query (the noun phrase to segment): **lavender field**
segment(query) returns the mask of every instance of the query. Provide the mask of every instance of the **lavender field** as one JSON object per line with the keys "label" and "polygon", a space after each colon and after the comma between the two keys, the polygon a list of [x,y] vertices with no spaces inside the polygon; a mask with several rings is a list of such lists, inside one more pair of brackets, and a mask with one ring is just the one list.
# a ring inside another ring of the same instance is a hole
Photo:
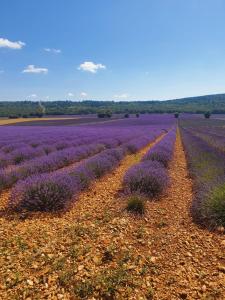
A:
{"label": "lavender field", "polygon": [[[0,299],[149,299],[176,299],[222,299],[225,294],[223,282],[224,267],[225,187],[225,121],[214,118],[206,119],[201,115],[181,114],[177,118],[172,114],[145,114],[138,117],[120,118],[97,123],[70,125],[57,119],[57,125],[42,126],[33,124],[24,126],[0,126],[0,230],[1,234],[0,247]],[[191,282],[186,283],[187,269]]]}
{"label": "lavender field", "polygon": [[[160,197],[166,190],[169,185],[170,180],[167,169],[173,157],[177,129],[181,134],[190,174],[193,179],[195,192],[191,212],[195,221],[206,225],[211,228],[225,225],[224,210],[225,155],[225,144],[224,121],[219,118],[206,119],[200,115],[180,114],[178,121],[172,114],[150,115],[143,115],[139,118],[132,116],[126,119],[118,117],[103,123],[87,124],[83,125],[83,121],[76,126],[70,126],[62,120],[61,126],[43,126],[33,124],[25,126],[5,126],[0,129],[0,192],[8,190],[9,194],[6,209],[13,212],[30,211],[53,212],[68,209],[78,197],[81,192],[89,188],[94,181],[115,169],[126,156],[136,153],[161,136],[161,140],[147,151],[139,163],[132,165],[127,171],[122,182],[125,195],[139,195],[150,198]],[[90,119],[83,116],[82,121]]]}
{"label": "lavender field", "polygon": [[0,129],[1,142],[0,143],[0,191],[11,188],[10,197],[8,204],[8,208],[16,211],[25,209],[31,211],[54,211],[66,208],[73,198],[74,200],[78,193],[89,186],[92,181],[102,176],[116,167],[125,155],[135,153],[163,134],[175,127],[175,121],[172,115],[161,116],[153,115],[140,118],[121,119],[114,122],[107,122],[103,125],[99,124],[87,126],[73,127],[69,126],[29,127],[30,126],[23,127],[9,126]]}

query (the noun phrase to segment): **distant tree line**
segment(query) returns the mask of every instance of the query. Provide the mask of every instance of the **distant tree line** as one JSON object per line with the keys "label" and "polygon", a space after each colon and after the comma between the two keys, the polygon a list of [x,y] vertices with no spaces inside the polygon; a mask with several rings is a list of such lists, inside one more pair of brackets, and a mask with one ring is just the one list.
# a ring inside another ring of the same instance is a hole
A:
{"label": "distant tree line", "polygon": [[94,101],[90,100],[74,102],[76,101],[48,101],[40,103],[41,102],[25,101],[0,101],[0,117],[26,117],[33,116],[40,117],[44,115],[63,115],[86,114],[98,114],[99,117],[111,117],[111,115],[116,113],[123,114],[127,114],[160,113],[174,113],[175,117],[179,117],[180,112],[205,114],[207,112],[214,114],[225,113],[225,94],[220,94],[216,95],[212,95],[171,100],[161,101],[122,101],[118,102],[110,101]]}

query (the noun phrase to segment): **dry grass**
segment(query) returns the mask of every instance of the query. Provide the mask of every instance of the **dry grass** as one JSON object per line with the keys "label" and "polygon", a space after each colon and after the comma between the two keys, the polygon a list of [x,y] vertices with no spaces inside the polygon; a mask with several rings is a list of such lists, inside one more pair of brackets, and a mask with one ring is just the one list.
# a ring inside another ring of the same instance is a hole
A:
{"label": "dry grass", "polygon": [[0,126],[3,125],[12,124],[17,123],[24,122],[41,121],[39,122],[48,120],[50,121],[53,120],[62,120],[69,119],[67,120],[74,119],[78,119],[81,117],[72,117],[74,118],[64,117],[59,118],[55,117],[44,117],[40,118],[23,118],[7,119],[0,119]]}

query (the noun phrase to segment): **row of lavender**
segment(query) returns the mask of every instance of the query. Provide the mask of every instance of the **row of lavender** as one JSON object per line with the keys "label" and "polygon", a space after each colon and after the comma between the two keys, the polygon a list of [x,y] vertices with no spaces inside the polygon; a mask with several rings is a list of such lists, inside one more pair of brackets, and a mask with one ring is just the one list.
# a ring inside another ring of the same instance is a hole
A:
{"label": "row of lavender", "polygon": [[210,128],[209,129],[208,127],[203,130],[202,128],[196,130],[195,128],[190,128],[186,129],[190,134],[200,138],[201,139],[207,143],[212,147],[221,152],[225,152],[225,132],[219,134]]}
{"label": "row of lavender", "polygon": [[[41,135],[42,131],[36,135],[32,132],[28,132],[28,136],[26,136],[26,139],[18,137],[15,137],[13,141],[3,146],[0,150],[0,168],[5,168],[11,165],[19,165],[26,161],[30,160],[36,157],[46,156],[55,152],[70,148],[74,148],[79,146],[96,142],[96,135],[90,128],[86,133],[82,130],[78,129],[70,128],[70,130],[64,130],[64,132],[58,131],[60,130],[47,131],[48,134],[45,133],[45,136]],[[98,141],[106,145],[111,143],[110,136],[118,135],[118,143],[120,138],[121,133],[120,131],[116,132],[109,132],[99,129],[97,137]],[[33,136],[29,136],[30,133]]]}
{"label": "row of lavender", "polygon": [[[195,195],[191,209],[194,220],[199,223],[212,229],[218,226],[225,226],[225,146],[225,138],[223,135],[224,129],[222,130],[224,124],[223,122],[221,127],[218,127],[218,121],[214,127],[214,120],[212,120],[210,126],[203,127],[201,126],[193,128],[186,123],[180,122],[183,142],[186,153],[190,174],[193,179]],[[218,134],[216,133],[218,128]]]}
{"label": "row of lavender", "polygon": [[[38,157],[44,156],[54,152],[69,148],[83,145],[87,143],[92,143],[95,139],[92,137],[85,137],[72,139],[72,142],[68,140],[68,136],[66,140],[62,139],[61,141],[57,141],[51,143],[44,141],[35,142],[31,142],[31,144],[19,143],[15,144],[15,143],[5,146],[0,150],[0,168],[5,168],[10,165],[18,165],[28,160]],[[58,140],[58,136],[57,139]]]}
{"label": "row of lavender", "polygon": [[140,137],[135,137],[130,141],[121,143],[112,149],[108,149],[101,151],[96,155],[82,161],[78,166],[60,171],[53,172],[45,174],[35,175],[27,179],[19,181],[12,190],[8,208],[18,211],[24,210],[35,211],[56,211],[66,208],[77,195],[83,190],[89,187],[92,181],[102,176],[116,167],[124,156],[129,153],[134,153],[155,139],[163,131],[158,127],[154,127],[147,135],[139,132]]}
{"label": "row of lavender", "polygon": [[[94,155],[106,149],[114,148],[126,143],[131,152],[133,147],[135,152],[135,147],[132,142],[132,139],[138,138],[140,135],[143,139],[149,132],[150,128],[146,127],[141,130],[133,126],[132,131],[124,128],[123,130],[115,129],[104,130],[98,129],[93,132],[93,129],[83,128],[85,134],[89,133],[88,139],[80,139],[81,146],[76,146],[72,138],[70,141],[71,147],[61,150],[59,150],[44,156],[34,158],[17,165],[8,166],[7,168],[0,169],[0,190],[10,187],[19,180],[24,179],[30,176],[54,171],[80,161],[86,158]],[[159,127],[151,127],[152,131],[156,130],[157,134],[162,131]],[[71,131],[77,131],[77,129],[71,128]]]}
{"label": "row of lavender", "polygon": [[[152,126],[158,126],[160,125],[166,129],[174,123],[174,118],[170,115],[155,115],[147,116],[149,115],[140,117],[137,121],[137,118],[133,119],[113,120],[113,122],[91,126],[80,126],[75,127],[71,126],[67,127],[59,126],[61,127],[44,127],[40,126],[36,127],[22,127],[8,126],[0,127],[0,169],[10,166],[23,164],[25,162],[34,158],[46,156],[54,152],[91,143],[96,142],[96,137],[104,139],[111,137],[119,136],[122,128],[124,132],[132,128],[132,133],[135,135],[139,131],[146,131],[147,127]],[[97,137],[96,134],[96,129],[97,131]]]}
{"label": "row of lavender", "polygon": [[168,165],[172,158],[173,154],[173,150],[176,137],[176,128],[174,128],[162,138],[162,140],[154,145],[145,155],[140,163],[130,168],[126,173],[123,181],[124,189],[127,194],[138,194],[146,196],[152,198],[157,196],[161,194],[166,188],[168,186],[169,178],[167,169]]}

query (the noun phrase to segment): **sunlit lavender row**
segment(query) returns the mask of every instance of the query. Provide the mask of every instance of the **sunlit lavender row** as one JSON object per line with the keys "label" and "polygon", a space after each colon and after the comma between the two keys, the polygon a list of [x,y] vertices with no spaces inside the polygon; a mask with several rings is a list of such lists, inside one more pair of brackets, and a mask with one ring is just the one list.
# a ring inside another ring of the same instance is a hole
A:
{"label": "sunlit lavender row", "polygon": [[176,138],[176,128],[174,128],[168,133],[145,154],[141,162],[131,167],[126,173],[124,177],[123,184],[125,192],[129,194],[141,194],[150,198],[156,197],[164,191],[168,185],[169,179],[167,168],[173,156],[174,145]]}
{"label": "sunlit lavender row", "polygon": [[134,153],[152,141],[163,132],[155,127],[152,131],[139,137],[134,138],[128,142],[123,143],[113,148],[101,151],[96,155],[84,160],[77,166],[64,170],[34,176],[22,181],[19,181],[12,190],[8,208],[15,210],[44,211],[54,211],[66,208],[77,195],[83,190],[89,187],[92,181],[99,178],[116,167],[124,156],[130,153]]}

